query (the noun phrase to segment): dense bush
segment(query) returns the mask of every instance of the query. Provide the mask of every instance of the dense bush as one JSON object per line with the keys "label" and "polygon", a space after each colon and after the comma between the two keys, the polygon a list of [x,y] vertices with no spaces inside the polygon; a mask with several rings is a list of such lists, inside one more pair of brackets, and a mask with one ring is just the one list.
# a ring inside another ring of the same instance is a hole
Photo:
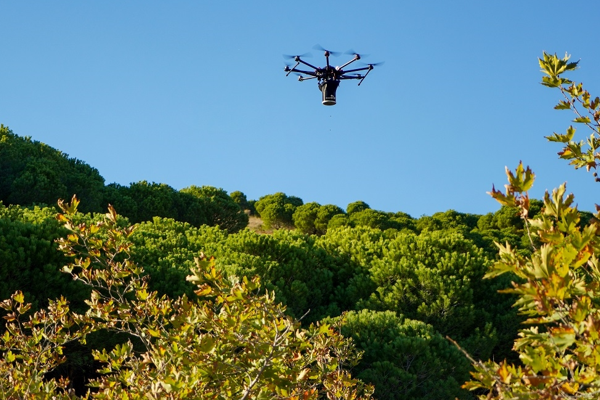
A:
{"label": "dense bush", "polygon": [[352,338],[358,349],[364,351],[361,361],[354,370],[358,378],[375,385],[375,398],[382,400],[400,399],[413,400],[465,399],[470,398],[469,394],[461,389],[461,385],[469,376],[469,362],[458,350],[431,326],[419,321],[407,319],[391,311],[377,311],[363,310],[348,313],[343,320],[342,333]]}
{"label": "dense bush", "polygon": [[148,221],[157,216],[176,219],[198,226],[205,224],[213,226],[217,225],[232,232],[245,228],[248,223],[248,217],[234,200],[223,190],[208,186],[198,187],[194,186],[178,191],[167,185],[142,181],[125,186],[113,183],[105,186],[104,180],[96,169],[45,144],[18,136],[5,126],[0,124],[0,201],[7,205],[54,205],[59,198],[69,198],[76,194],[82,201],[81,212],[102,212],[110,203],[132,222]]}
{"label": "dense bush", "polygon": [[264,227],[268,229],[272,228],[275,229],[287,227],[293,227],[293,215],[297,207],[303,206],[303,202],[300,198],[293,196],[288,196],[281,192],[279,192],[274,194],[263,196],[254,204],[256,210],[262,219]]}
{"label": "dense bush", "polygon": [[56,239],[66,235],[66,231],[55,219],[56,210],[49,208],[42,208],[36,207],[31,209],[15,206],[5,207],[0,202],[0,298],[7,298],[17,290],[21,290],[24,294],[27,301],[33,304],[35,309],[48,305],[48,299],[57,298],[63,295],[68,295],[76,308],[81,308],[88,293],[63,274],[58,274],[59,267],[67,261],[57,249]]}
{"label": "dense bush", "polygon": [[[194,286],[184,279],[195,266],[194,257],[202,253],[215,255],[217,268],[233,276],[260,276],[265,288],[274,291],[276,299],[287,306],[287,313],[298,318],[304,316],[302,322],[304,326],[327,317],[337,317],[347,310],[371,309],[373,313],[391,311],[398,315],[429,326],[429,331],[450,335],[475,354],[485,357],[492,353],[504,357],[508,354],[519,322],[510,306],[510,297],[496,295],[494,290],[507,284],[494,281],[478,282],[489,259],[472,241],[455,231],[428,231],[419,235],[411,231],[382,230],[363,226],[330,229],[322,236],[307,235],[285,229],[266,235],[245,230],[232,234],[216,227],[196,226],[169,218],[154,217],[151,221],[139,223],[131,235],[131,260],[145,268],[149,275],[149,289],[172,298],[184,295],[191,299],[195,299]],[[55,221],[53,209],[28,209],[12,206],[10,214],[7,207],[0,222],[8,225],[13,219],[24,225],[29,220],[38,220],[53,227],[46,243],[49,247],[41,256],[49,256],[43,283],[64,279],[64,286],[35,286],[36,281],[20,280],[21,289],[44,296],[63,294],[82,299],[88,294],[57,271],[64,259],[52,259],[54,246],[51,239],[66,234]],[[35,235],[36,225],[30,225],[29,230],[2,230],[0,242],[28,241]],[[98,221],[98,216],[76,214],[79,221]],[[101,338],[94,341],[96,348],[110,342],[109,338]],[[6,267],[13,272],[20,262],[13,256],[8,260],[16,260]],[[30,258],[35,249],[28,246],[21,252]],[[69,358],[80,369],[94,370],[89,367]],[[463,377],[449,373],[448,379],[460,381]],[[390,394],[391,398],[405,399],[401,394]],[[440,368],[452,369],[441,360]],[[381,381],[371,380],[378,386],[384,385]],[[6,291],[16,289],[14,284]]]}
{"label": "dense bush", "polygon": [[82,211],[101,211],[104,180],[96,169],[45,144],[33,140],[29,137],[20,137],[15,134],[6,126],[0,124],[0,200],[6,205],[16,204],[23,205],[41,204],[54,205],[59,198],[69,198],[76,193],[86,205],[82,205]]}
{"label": "dense bush", "polygon": [[70,205],[60,204],[63,211],[58,217],[70,234],[58,241],[60,250],[71,260],[61,270],[91,290],[85,314],[73,313],[64,297],[51,301],[46,309],[35,312],[31,318],[24,317],[31,307],[19,290],[0,304],[6,312],[6,328],[0,344],[0,395],[4,398],[38,398],[73,399],[78,397],[67,377],[54,378],[50,376],[64,360],[63,350],[70,342],[85,342],[87,336],[96,332],[109,331],[121,334],[126,339],[123,343],[93,351],[94,360],[100,364],[99,376],[88,381],[89,390],[80,398],[147,398],[151,399],[228,398],[368,399],[372,390],[353,378],[345,368],[353,366],[359,358],[351,342],[340,335],[337,328],[326,324],[314,325],[307,329],[301,328],[297,321],[284,314],[285,309],[276,302],[273,295],[260,289],[260,279],[226,277],[215,269],[214,260],[199,256],[186,279],[194,284],[198,300],[192,302],[185,296],[173,299],[149,290],[143,269],[130,260],[132,244],[129,239],[135,227],[120,227],[116,212],[111,207],[104,222],[77,224],[74,219],[77,203],[75,198]]}

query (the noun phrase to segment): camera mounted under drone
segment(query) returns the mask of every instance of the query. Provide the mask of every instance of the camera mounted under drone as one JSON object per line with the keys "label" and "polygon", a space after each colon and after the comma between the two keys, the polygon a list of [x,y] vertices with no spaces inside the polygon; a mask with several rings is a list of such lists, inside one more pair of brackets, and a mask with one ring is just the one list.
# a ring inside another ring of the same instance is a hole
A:
{"label": "camera mounted under drone", "polygon": [[[362,57],[357,53],[352,51],[347,53],[355,55],[352,59],[338,67],[331,66],[329,62],[329,57],[337,55],[339,53],[327,50],[319,46],[315,46],[315,48],[323,51],[326,59],[326,67],[316,67],[305,61],[300,57],[305,57],[305,55],[285,56],[292,59],[297,63],[292,67],[286,65],[284,69],[287,73],[286,76],[293,72],[299,76],[297,80],[302,81],[312,79],[317,79],[319,89],[322,93],[322,105],[332,106],[336,104],[336,92],[341,80],[354,79],[359,80],[358,87],[375,66],[382,63],[367,64],[363,67],[346,70],[343,69]],[[302,70],[296,68],[301,64],[310,67],[313,71]],[[362,71],[367,71],[364,74],[358,73]]]}

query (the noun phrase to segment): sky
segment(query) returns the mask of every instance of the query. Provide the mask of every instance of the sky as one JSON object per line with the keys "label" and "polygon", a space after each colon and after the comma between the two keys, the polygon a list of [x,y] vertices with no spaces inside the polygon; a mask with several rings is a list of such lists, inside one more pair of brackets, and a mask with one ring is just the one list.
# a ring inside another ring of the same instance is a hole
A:
{"label": "sky", "polygon": [[[207,185],[244,193],[250,201],[279,191],[307,202],[345,206],[360,199],[378,211],[405,212],[415,217],[452,210],[483,215],[500,207],[486,192],[506,184],[505,166],[514,170],[521,161],[537,174],[531,196],[537,198],[566,181],[580,209],[593,211],[599,186],[585,170],[576,171],[557,156],[560,146],[543,138],[555,132],[565,133],[574,115],[552,109],[561,98],[560,92],[540,85],[542,75],[537,61],[544,51],[580,60],[579,69],[568,76],[600,96],[600,53],[597,42],[600,1],[568,1],[353,1],[116,1],[0,1],[0,122],[17,134],[43,142],[98,169],[107,183],[126,185],[143,180],[167,184],[176,189]],[[326,61],[315,45],[343,53],[330,62],[339,66],[353,57],[342,52],[351,50],[367,55],[363,60],[370,63],[381,62],[359,87],[356,81],[343,81],[337,90],[337,106],[324,107],[315,81],[298,82],[292,75],[285,77],[285,55],[312,53],[306,60],[321,67]],[[580,140],[590,133],[579,128]]]}

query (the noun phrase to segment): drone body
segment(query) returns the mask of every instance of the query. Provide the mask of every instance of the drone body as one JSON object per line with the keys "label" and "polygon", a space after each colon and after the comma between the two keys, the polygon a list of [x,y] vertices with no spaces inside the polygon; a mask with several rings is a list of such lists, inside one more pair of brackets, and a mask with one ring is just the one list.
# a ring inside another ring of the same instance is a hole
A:
{"label": "drone body", "polygon": [[[332,106],[336,104],[336,92],[341,80],[354,79],[359,80],[359,86],[376,64],[368,64],[364,67],[347,70],[343,69],[355,61],[362,59],[358,53],[351,53],[355,55],[351,60],[338,67],[334,67],[329,64],[329,57],[335,53],[319,47],[323,51],[326,59],[326,66],[321,68],[312,65],[302,59],[301,56],[288,56],[297,62],[293,67],[287,66],[283,70],[287,72],[286,77],[293,71],[299,75],[298,81],[302,81],[312,79],[317,79],[319,89],[322,93],[322,104],[328,106]],[[313,71],[302,70],[296,68],[301,64],[305,65],[313,69]],[[357,72],[366,71],[364,75]]]}

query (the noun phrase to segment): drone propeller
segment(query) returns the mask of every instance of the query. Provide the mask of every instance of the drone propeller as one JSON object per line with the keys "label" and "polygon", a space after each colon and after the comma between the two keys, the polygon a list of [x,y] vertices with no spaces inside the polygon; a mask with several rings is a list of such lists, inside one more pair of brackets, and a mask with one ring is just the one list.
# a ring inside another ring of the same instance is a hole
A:
{"label": "drone propeller", "polygon": [[362,63],[364,64],[371,67],[379,66],[384,64],[386,62],[378,62],[376,63]]}
{"label": "drone propeller", "polygon": [[298,55],[285,55],[284,53],[283,57],[287,59],[291,59],[302,58],[310,57],[313,55],[309,52],[307,53],[306,53]]}
{"label": "drone propeller", "polygon": [[368,57],[368,54],[362,54],[358,53],[351,49],[347,51],[343,54],[352,55],[356,57],[356,59],[360,59],[363,58]]}
{"label": "drone propeller", "polygon": [[321,46],[317,44],[313,47],[314,49],[329,53],[329,55],[335,56],[336,57],[340,55],[340,52],[337,52],[326,49]]}

